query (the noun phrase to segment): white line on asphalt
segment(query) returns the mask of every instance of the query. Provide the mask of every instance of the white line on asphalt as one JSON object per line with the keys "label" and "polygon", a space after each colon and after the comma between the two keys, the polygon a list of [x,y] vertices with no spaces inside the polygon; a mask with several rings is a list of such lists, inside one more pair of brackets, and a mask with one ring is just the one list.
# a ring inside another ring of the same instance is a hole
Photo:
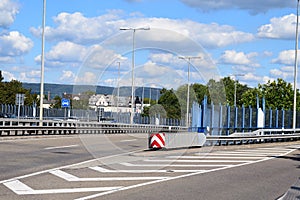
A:
{"label": "white line on asphalt", "polygon": [[[204,156],[170,156],[170,158],[180,158],[197,159],[203,158],[210,159],[261,159],[266,157],[268,156],[263,156],[259,155],[261,156],[252,155],[246,156],[248,155],[240,155],[224,154],[209,154],[213,156],[208,156],[202,155]],[[199,155],[198,153],[197,155]]]}
{"label": "white line on asphalt", "polygon": [[202,165],[175,165],[153,164],[134,164],[130,163],[124,162],[119,164],[121,164],[121,165],[133,167],[135,166],[140,167],[138,166],[143,167],[164,167],[168,166],[175,167],[217,167],[232,166],[232,165],[219,164],[217,165],[210,164]]}
{"label": "white line on asphalt", "polygon": [[90,167],[90,169],[103,173],[167,173],[171,172],[178,173],[190,173],[204,171],[206,170],[172,170],[139,170],[112,170],[97,166],[95,167]]}
{"label": "white line on asphalt", "polygon": [[129,139],[131,140],[128,139],[126,140],[122,140],[119,142],[130,142],[138,140],[136,139]]}
{"label": "white line on asphalt", "polygon": [[235,163],[248,162],[252,162],[249,160],[184,160],[180,159],[172,160],[157,160],[151,159],[147,159],[143,161],[150,162],[176,162],[193,163]]}
{"label": "white line on asphalt", "polygon": [[[263,159],[262,159],[251,162],[238,164],[236,165],[227,166],[220,168],[216,168],[209,170],[201,171],[193,173],[185,174],[178,176],[171,177],[166,179],[152,181],[134,185],[129,186],[121,188],[117,190],[104,192],[76,199],[74,200],[87,200],[103,196],[114,193],[118,191],[122,191],[136,188],[144,186],[149,185],[155,184],[167,181],[178,179],[188,177],[211,172],[223,170],[231,168],[243,166],[247,165],[261,162],[273,159],[276,157],[268,157]],[[290,150],[290,151],[280,155],[281,156],[287,155],[288,154],[296,150],[297,149],[292,149],[294,150]]]}
{"label": "white line on asphalt", "polygon": [[164,179],[169,177],[109,177],[91,178],[80,178],[65,172],[60,170],[56,170],[51,172],[50,173],[67,181],[71,182],[82,181],[80,182],[86,181],[84,182],[93,181],[129,181],[146,180],[151,180]]}
{"label": "white line on asphalt", "polygon": [[51,147],[43,148],[46,150],[60,149],[66,148],[70,148],[80,146],[77,144],[75,145],[61,146]]}
{"label": "white line on asphalt", "polygon": [[55,170],[69,168],[78,166],[93,162],[98,161],[102,159],[106,159],[111,158],[118,156],[131,154],[143,151],[143,149],[139,150],[117,154],[103,157],[89,160],[77,163],[72,164],[59,167],[46,170],[42,171],[40,171],[24,175],[8,179],[0,181],[0,184],[2,184],[6,182],[8,182],[16,180],[30,177],[42,174],[48,173]]}
{"label": "white line on asphalt", "polygon": [[[274,155],[277,153],[265,153],[249,152],[214,152],[216,153],[212,153],[208,155],[229,155],[236,156],[234,155],[250,156],[265,156]],[[200,153],[199,153],[195,153],[195,155],[204,155]]]}
{"label": "white line on asphalt", "polygon": [[53,194],[64,193],[68,193],[91,192],[95,192],[106,191],[117,190],[123,187],[120,186],[116,187],[103,187],[85,188],[81,188],[61,189],[53,189],[39,190],[35,190],[18,180],[14,180],[9,182],[7,182],[3,184],[15,193],[19,195],[27,195],[46,194]]}
{"label": "white line on asphalt", "polygon": [[267,149],[239,149],[241,150],[237,150],[237,152],[255,152],[270,153],[283,153],[289,151],[287,150],[283,150],[273,149],[275,150]]}

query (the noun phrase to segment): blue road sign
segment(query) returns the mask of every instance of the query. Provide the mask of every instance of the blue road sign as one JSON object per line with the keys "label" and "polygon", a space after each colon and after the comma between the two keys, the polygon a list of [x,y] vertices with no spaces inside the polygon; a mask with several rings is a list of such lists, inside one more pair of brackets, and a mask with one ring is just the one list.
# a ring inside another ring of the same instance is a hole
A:
{"label": "blue road sign", "polygon": [[61,106],[62,108],[66,108],[70,107],[70,99],[65,99],[64,97],[61,101]]}

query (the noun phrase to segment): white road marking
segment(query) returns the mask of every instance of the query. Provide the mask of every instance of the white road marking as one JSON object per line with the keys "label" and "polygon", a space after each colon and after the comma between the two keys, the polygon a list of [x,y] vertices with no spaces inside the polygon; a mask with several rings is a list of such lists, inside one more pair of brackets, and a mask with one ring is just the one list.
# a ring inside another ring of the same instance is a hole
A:
{"label": "white road marking", "polygon": [[[264,157],[272,155],[276,155],[276,153],[264,153],[248,152],[214,152],[216,153],[212,153],[208,155],[229,155],[233,156],[237,155],[248,156],[259,156],[257,157],[261,156]],[[201,155],[205,156],[203,154],[199,153],[195,153],[195,155]]]}
{"label": "white road marking", "polygon": [[179,173],[190,173],[204,171],[206,170],[133,170],[112,170],[97,166],[95,167],[90,167],[90,169],[103,173],[166,173],[170,172]]}
{"label": "white road marking", "polygon": [[60,170],[56,170],[51,172],[50,173],[67,181],[71,182],[82,181],[80,182],[86,181],[84,182],[93,181],[129,181],[146,180],[151,180],[164,179],[169,177],[108,177],[90,178],[80,178],[65,172]]}
{"label": "white road marking", "polygon": [[[203,158],[208,159],[254,159],[252,160],[258,159],[262,159],[267,157],[265,156],[237,156],[233,155],[235,156],[171,156],[167,158],[175,158],[192,159],[202,159],[200,158],[205,159]],[[215,154],[218,155],[226,155],[228,154]],[[227,155],[231,155],[232,154],[230,154]]]}
{"label": "white road marking", "polygon": [[60,149],[66,148],[70,148],[80,146],[78,145],[70,145],[66,146],[61,146],[51,147],[43,148],[46,150]]}
{"label": "white road marking", "polygon": [[4,180],[1,180],[0,183],[1,184],[12,181],[19,179],[22,179],[30,177],[35,176],[42,174],[48,173],[55,170],[69,168],[78,166],[90,163],[101,160],[102,159],[106,159],[115,157],[123,155],[126,155],[143,151],[144,150],[137,150],[135,151],[127,152],[119,154],[114,155],[106,156],[99,158],[89,160],[77,163],[72,164],[59,167],[46,170],[42,171],[38,171],[33,173],[28,174]]}
{"label": "white road marking", "polygon": [[[247,165],[261,162],[274,159],[276,157],[267,157],[262,159],[261,159],[253,161],[254,162],[243,163],[235,165],[227,166],[219,168],[215,168],[210,170],[201,171],[193,173],[185,174],[178,176],[170,177],[170,178],[152,181],[139,184],[128,186],[121,188],[116,191],[109,191],[96,194],[76,199],[74,200],[87,200],[92,199],[110,194],[114,193],[118,191],[122,191],[140,187],[144,186],[149,185],[155,184],[167,181],[172,180],[193,176],[200,174],[206,173],[223,170],[231,168],[243,166]],[[283,154],[280,154],[280,156],[283,156],[288,154],[296,150],[297,149],[293,149]]]}
{"label": "white road marking", "polygon": [[133,167],[135,166],[140,167],[164,167],[168,166],[175,167],[223,167],[234,166],[232,165],[227,165],[223,164],[215,165],[211,164],[201,165],[172,165],[156,164],[135,164],[124,162],[119,164],[121,164],[121,165]]}
{"label": "white road marking", "polygon": [[175,160],[157,160],[151,159],[147,159],[143,161],[150,162],[177,162],[194,163],[235,163],[248,162],[252,162],[248,160],[183,160],[179,159]]}
{"label": "white road marking", "polygon": [[270,153],[282,153],[287,152],[286,150],[282,150],[274,149],[273,150],[269,149],[240,149],[242,150],[237,150],[237,152],[255,152]]}
{"label": "white road marking", "polygon": [[84,188],[80,188],[60,189],[49,189],[39,190],[35,190],[18,180],[14,180],[3,184],[15,193],[19,195],[28,195],[47,194],[51,194],[66,193],[70,193],[91,192],[95,192],[106,191],[117,190],[123,187],[120,186],[116,187],[104,187]]}
{"label": "white road marking", "polygon": [[129,139],[131,140],[128,139],[126,140],[122,140],[119,142],[130,142],[138,140],[136,139]]}

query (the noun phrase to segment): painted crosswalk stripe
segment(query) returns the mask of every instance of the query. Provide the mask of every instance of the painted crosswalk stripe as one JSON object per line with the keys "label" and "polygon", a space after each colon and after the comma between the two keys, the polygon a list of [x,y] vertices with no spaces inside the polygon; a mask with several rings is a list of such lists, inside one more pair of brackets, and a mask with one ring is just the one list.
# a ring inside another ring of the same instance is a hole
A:
{"label": "painted crosswalk stripe", "polygon": [[168,166],[175,167],[229,167],[234,165],[218,164],[212,164],[198,165],[200,164],[196,165],[190,165],[192,164],[188,165],[189,164],[183,165],[184,164],[178,165],[179,164],[173,165],[172,163],[172,165],[156,164],[135,164],[124,162],[119,164],[132,167],[136,166],[137,167],[164,167]]}
{"label": "painted crosswalk stripe", "polygon": [[65,172],[60,170],[56,170],[51,172],[50,173],[67,181],[74,182],[79,181],[77,182],[82,181],[80,182],[84,181],[88,182],[89,181],[129,181],[146,180],[154,180],[168,178],[168,177],[131,177],[111,177],[87,178],[80,178]]}
{"label": "painted crosswalk stripe", "polygon": [[147,159],[143,161],[150,162],[176,162],[193,163],[239,163],[246,162],[250,162],[252,161],[246,160],[184,160],[180,159],[174,160],[166,160],[168,159],[162,160]]}
{"label": "painted crosswalk stripe", "polygon": [[273,149],[275,150],[267,149],[241,149],[236,152],[255,152],[270,153],[284,153],[290,151],[288,150],[283,150]]}
{"label": "painted crosswalk stripe", "polygon": [[19,195],[28,195],[47,194],[51,194],[68,193],[72,193],[91,192],[98,192],[116,190],[117,190],[123,187],[122,186],[110,187],[104,187],[84,188],[80,188],[60,189],[51,189],[35,190],[18,180],[14,180],[9,182],[3,183],[4,185],[15,193]]}
{"label": "painted crosswalk stripe", "polygon": [[[216,156],[204,156],[206,155],[202,156],[170,156],[170,158],[174,158],[191,159],[199,159],[203,158],[208,159],[246,159],[253,160],[266,158],[266,156],[239,156],[241,155],[235,156],[221,156],[222,155],[232,155],[230,154],[215,154],[217,155]],[[218,156],[217,156],[218,155],[220,156]]]}
{"label": "painted crosswalk stripe", "polygon": [[112,170],[97,166],[95,167],[90,167],[90,169],[103,173],[167,173],[171,172],[178,173],[191,173],[205,171],[205,170],[173,170],[133,170]]}

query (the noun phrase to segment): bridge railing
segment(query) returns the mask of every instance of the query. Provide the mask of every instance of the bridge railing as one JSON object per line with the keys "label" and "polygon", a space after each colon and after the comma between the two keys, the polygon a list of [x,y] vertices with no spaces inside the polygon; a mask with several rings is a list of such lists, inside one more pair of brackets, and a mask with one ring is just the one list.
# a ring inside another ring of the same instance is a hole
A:
{"label": "bridge railing", "polygon": [[19,119],[21,120],[13,119],[2,119],[0,122],[0,136],[14,136],[37,135],[49,135],[72,134],[103,134],[126,133],[149,133],[162,131],[165,132],[187,132],[187,128],[178,126],[153,125],[143,124],[133,124],[111,123],[91,122],[69,121],[65,121],[43,120],[43,121],[31,119]]}

